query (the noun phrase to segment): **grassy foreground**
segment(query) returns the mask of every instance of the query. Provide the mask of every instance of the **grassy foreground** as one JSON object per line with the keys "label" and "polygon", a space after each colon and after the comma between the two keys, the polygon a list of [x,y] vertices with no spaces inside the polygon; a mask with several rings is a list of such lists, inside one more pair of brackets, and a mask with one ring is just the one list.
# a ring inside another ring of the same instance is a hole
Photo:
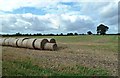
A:
{"label": "grassy foreground", "polygon": [[[51,37],[56,39],[59,48],[58,51],[44,51],[32,50],[20,48],[7,47],[3,47],[3,52],[2,50],[3,56],[3,64],[2,62],[3,70],[3,76],[111,76],[114,71],[112,72],[111,70],[117,66],[115,66],[112,65],[111,64],[116,64],[116,58],[117,58],[115,54],[117,53],[118,45],[118,36],[34,36],[30,36],[33,38],[47,38]],[[111,63],[109,64],[106,63]],[[115,57],[115,61],[114,59]]]}
{"label": "grassy foreground", "polygon": [[[106,76],[110,74],[105,70],[99,69],[93,69],[85,67],[79,66],[74,67],[70,68],[69,67],[67,68],[67,67],[63,69],[68,69],[70,70],[66,72],[65,71],[61,72],[63,71],[54,70],[42,68],[36,65],[34,65],[29,61],[20,61],[22,62],[18,61],[10,61],[6,62],[3,62],[3,70],[4,68],[3,73],[3,75],[8,76],[95,76],[93,75],[100,76],[98,75]],[[75,69],[76,69],[77,69],[78,72],[76,73],[71,73],[70,71]]]}

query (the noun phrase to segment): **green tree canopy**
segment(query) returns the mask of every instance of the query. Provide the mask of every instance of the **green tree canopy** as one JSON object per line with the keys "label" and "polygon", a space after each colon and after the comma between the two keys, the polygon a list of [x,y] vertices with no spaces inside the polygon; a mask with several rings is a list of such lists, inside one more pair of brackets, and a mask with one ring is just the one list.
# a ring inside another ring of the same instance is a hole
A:
{"label": "green tree canopy", "polygon": [[109,27],[105,26],[104,24],[100,24],[97,28],[97,34],[104,35],[106,34],[106,31],[108,31]]}
{"label": "green tree canopy", "polygon": [[92,32],[90,31],[87,32],[88,35],[92,35]]}

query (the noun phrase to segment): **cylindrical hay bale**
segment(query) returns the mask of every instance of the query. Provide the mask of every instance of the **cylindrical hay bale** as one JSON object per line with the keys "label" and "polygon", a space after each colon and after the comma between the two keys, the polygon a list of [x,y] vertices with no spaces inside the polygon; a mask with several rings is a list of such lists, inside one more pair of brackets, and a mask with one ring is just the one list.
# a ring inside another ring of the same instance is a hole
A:
{"label": "cylindrical hay bale", "polygon": [[51,43],[56,43],[56,40],[52,38],[47,38],[47,40]]}
{"label": "cylindrical hay bale", "polygon": [[22,47],[22,44],[23,40],[28,39],[30,38],[19,38],[18,42],[17,40],[17,45],[18,47]]}
{"label": "cylindrical hay bale", "polygon": [[2,45],[3,41],[2,37],[1,39],[0,37],[0,45]]}
{"label": "cylindrical hay bale", "polygon": [[10,38],[6,38],[8,39],[5,39],[5,44],[3,45],[8,46],[9,46],[9,44]]}
{"label": "cylindrical hay bale", "polygon": [[9,41],[9,45],[12,46],[14,42],[14,40],[17,38],[10,38]]}
{"label": "cylindrical hay bale", "polygon": [[53,51],[57,50],[57,44],[55,43],[46,43],[44,47],[45,50],[52,50]]}
{"label": "cylindrical hay bale", "polygon": [[17,42],[19,39],[15,39],[12,44],[13,47],[17,47],[17,45],[18,47]]}
{"label": "cylindrical hay bale", "polygon": [[27,48],[35,49],[33,48],[35,48],[34,45],[34,41],[35,43],[36,39],[28,39],[27,44]]}
{"label": "cylindrical hay bale", "polygon": [[2,45],[5,46],[5,40],[8,38],[4,38],[3,41]]}
{"label": "cylindrical hay bale", "polygon": [[22,46],[22,47],[27,48],[27,43],[29,39],[25,39],[24,41],[23,39]]}
{"label": "cylindrical hay bale", "polygon": [[7,38],[2,38],[1,37],[0,42],[1,47],[3,45],[4,47],[5,43],[5,39]]}
{"label": "cylindrical hay bale", "polygon": [[37,39],[34,44],[36,50],[37,49],[42,49],[40,50],[44,49],[44,45],[49,41],[46,39]]}

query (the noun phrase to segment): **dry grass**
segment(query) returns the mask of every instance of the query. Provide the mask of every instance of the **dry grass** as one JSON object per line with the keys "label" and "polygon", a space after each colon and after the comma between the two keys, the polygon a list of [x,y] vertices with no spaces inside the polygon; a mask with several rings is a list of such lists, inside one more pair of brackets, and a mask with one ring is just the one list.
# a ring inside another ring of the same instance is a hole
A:
{"label": "dry grass", "polygon": [[58,47],[59,47],[58,51],[51,51],[37,50],[21,48],[5,47],[2,48],[3,56],[3,62],[5,61],[18,60],[16,61],[28,60],[32,60],[32,64],[35,65],[36,65],[42,68],[48,68],[52,70],[64,72],[78,73],[79,72],[76,66],[82,66],[95,69],[97,68],[104,69],[109,71],[110,75],[112,75],[116,76],[117,74],[117,65],[118,61],[117,56],[118,55],[117,50],[117,41],[109,42],[110,39],[105,40],[106,43],[100,42],[104,40],[100,40],[100,39],[93,42],[94,41],[81,41],[81,39],[78,43],[78,41],[74,42],[67,42],[64,40],[60,40],[57,38],[55,39],[58,39],[57,44],[58,42]]}

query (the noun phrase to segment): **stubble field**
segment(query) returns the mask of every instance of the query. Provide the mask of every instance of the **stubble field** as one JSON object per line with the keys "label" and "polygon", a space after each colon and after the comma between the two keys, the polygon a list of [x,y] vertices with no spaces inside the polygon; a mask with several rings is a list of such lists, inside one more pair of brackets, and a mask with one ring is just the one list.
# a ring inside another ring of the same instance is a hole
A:
{"label": "stubble field", "polygon": [[58,48],[58,50],[56,51],[38,50],[22,48],[9,47],[5,46],[2,47],[2,61],[3,59],[2,66],[2,72],[3,76],[117,76],[118,74],[117,70],[118,62],[118,36],[110,35],[101,36],[95,35],[96,36],[92,35],[90,36],[88,35],[85,35],[81,36],[29,36],[32,38],[55,38],[57,42]]}

